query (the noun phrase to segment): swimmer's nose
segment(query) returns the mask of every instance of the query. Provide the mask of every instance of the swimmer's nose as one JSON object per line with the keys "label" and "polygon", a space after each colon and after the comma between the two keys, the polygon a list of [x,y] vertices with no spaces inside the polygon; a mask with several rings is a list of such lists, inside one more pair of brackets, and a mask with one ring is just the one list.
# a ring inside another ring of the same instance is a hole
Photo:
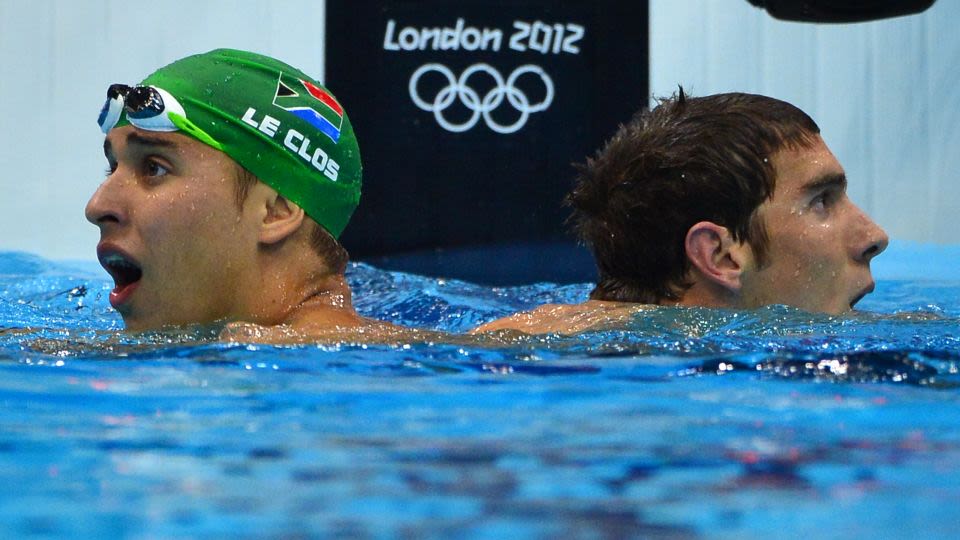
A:
{"label": "swimmer's nose", "polygon": [[126,212],[118,196],[117,180],[111,176],[104,180],[89,200],[85,208],[85,216],[88,221],[101,228],[114,224],[123,223],[126,219]]}
{"label": "swimmer's nose", "polygon": [[868,263],[875,257],[884,251],[887,247],[889,243],[889,238],[885,231],[871,219],[860,209],[856,208],[863,223],[862,229],[861,242],[856,248],[856,257],[858,261]]}

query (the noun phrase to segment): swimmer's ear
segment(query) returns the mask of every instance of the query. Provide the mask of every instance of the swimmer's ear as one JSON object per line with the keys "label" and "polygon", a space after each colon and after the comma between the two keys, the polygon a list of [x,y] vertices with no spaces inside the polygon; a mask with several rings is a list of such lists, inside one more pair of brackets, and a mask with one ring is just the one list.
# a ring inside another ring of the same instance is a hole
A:
{"label": "swimmer's ear", "polygon": [[265,212],[260,226],[259,241],[265,244],[272,244],[280,242],[299,230],[305,218],[305,213],[298,205],[273,191],[266,201]]}
{"label": "swimmer's ear", "polygon": [[686,256],[699,275],[704,279],[731,292],[738,292],[741,287],[741,277],[746,261],[745,256],[750,248],[746,243],[736,241],[727,228],[711,222],[704,221],[695,224],[688,231],[685,240]]}

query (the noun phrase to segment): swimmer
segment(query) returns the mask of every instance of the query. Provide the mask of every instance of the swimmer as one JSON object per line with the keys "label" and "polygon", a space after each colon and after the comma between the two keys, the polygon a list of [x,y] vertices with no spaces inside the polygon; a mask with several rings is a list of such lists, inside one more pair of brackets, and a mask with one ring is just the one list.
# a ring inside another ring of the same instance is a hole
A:
{"label": "swimmer", "polygon": [[822,139],[818,125],[798,107],[770,97],[738,93],[720,94],[697,98],[686,96],[681,88],[678,95],[660,101],[653,110],[640,112],[582,167],[577,184],[565,201],[573,208],[572,222],[581,241],[592,251],[600,276],[587,301],[578,305],[549,305],[482,325],[473,332],[511,329],[531,333],[573,333],[606,324],[629,320],[639,311],[661,305],[749,309],[771,304],[783,304],[814,312],[837,314],[847,311],[874,288],[869,262],[889,244],[885,232],[848,198],[845,171]]}
{"label": "swimmer", "polygon": [[98,121],[105,135],[104,152],[109,165],[105,179],[86,205],[86,218],[100,229],[97,258],[116,283],[109,299],[130,332],[192,325],[223,324],[225,338],[269,342],[302,341],[305,336],[336,337],[346,333],[363,340],[385,334],[394,340],[405,329],[359,316],[352,307],[350,289],[344,277],[349,255],[337,240],[359,202],[361,187],[361,160],[356,136],[340,102],[314,79],[277,59],[243,51],[223,49],[184,58],[161,68],[136,85],[112,84]]}

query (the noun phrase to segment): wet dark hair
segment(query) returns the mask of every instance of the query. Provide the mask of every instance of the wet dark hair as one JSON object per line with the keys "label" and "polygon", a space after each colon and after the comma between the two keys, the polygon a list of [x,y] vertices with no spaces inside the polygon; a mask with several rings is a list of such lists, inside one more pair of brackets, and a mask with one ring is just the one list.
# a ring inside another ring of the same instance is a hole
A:
{"label": "wet dark hair", "polygon": [[767,238],[763,222],[756,215],[757,208],[775,192],[775,173],[771,158],[778,150],[811,146],[821,130],[807,114],[789,103],[760,95],[732,93],[695,98],[686,96],[681,87],[679,93],[669,98],[660,98],[655,109],[639,111],[628,124],[622,126],[597,154],[581,166],[577,184],[565,201],[572,209],[571,222],[580,239],[592,250],[598,270],[598,281],[590,295],[591,299],[648,303],[679,299],[691,284],[686,280],[691,267],[684,248],[687,231],[699,221],[709,221],[728,228],[735,240],[748,242],[761,265],[765,261]]}
{"label": "wet dark hair", "polygon": [[[344,274],[349,258],[349,254],[342,246],[330,233],[311,218],[307,217],[308,224],[312,227],[310,234],[310,244],[312,249],[323,258],[331,271],[336,274]],[[235,197],[238,208],[242,208],[252,186],[260,181],[257,177],[240,165],[236,163],[237,171],[235,189]]]}

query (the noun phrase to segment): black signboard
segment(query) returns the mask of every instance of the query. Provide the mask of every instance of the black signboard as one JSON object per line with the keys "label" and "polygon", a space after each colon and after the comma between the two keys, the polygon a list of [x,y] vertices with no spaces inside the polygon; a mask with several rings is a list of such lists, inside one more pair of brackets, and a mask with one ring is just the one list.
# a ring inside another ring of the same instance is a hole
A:
{"label": "black signboard", "polygon": [[327,0],[325,81],[345,107],[359,139],[364,166],[364,187],[360,206],[341,240],[355,258],[441,248],[569,239],[562,200],[576,173],[571,164],[585,159],[648,99],[648,17],[646,1],[483,0],[479,1]]}

